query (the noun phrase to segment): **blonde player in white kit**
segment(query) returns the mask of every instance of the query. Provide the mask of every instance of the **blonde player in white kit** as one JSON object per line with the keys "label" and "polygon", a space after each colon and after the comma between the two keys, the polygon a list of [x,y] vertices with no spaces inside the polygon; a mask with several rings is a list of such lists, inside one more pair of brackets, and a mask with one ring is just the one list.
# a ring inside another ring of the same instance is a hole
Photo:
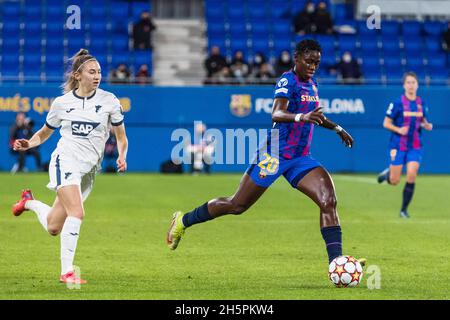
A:
{"label": "blonde player in white kit", "polygon": [[100,167],[104,152],[105,144],[109,136],[110,126],[113,126],[117,141],[119,155],[117,161],[118,171],[123,172],[127,169],[126,159],[128,143],[123,122],[124,118],[119,100],[113,94],[98,88],[101,78],[101,70],[98,61],[83,48],[72,59],[72,69],[67,75],[67,80],[64,84],[64,95],[56,98],[52,104],[46,119],[46,123],[30,140],[22,139],[15,140],[14,150],[23,151],[41,145],[52,135],[55,129],[60,128],[61,137],[56,148],[52,154],[49,169],[50,182],[47,187],[56,191],[57,195],[52,207],[34,199],[31,190],[23,190],[22,199],[13,206],[13,215],[18,216],[26,210],[33,210],[46,231],[55,236],[61,233],[61,271],[60,282],[82,284],[87,282],[79,278],[74,272],[73,263],[81,225],[84,215],[84,209],[83,204],[92,189],[96,172]]}

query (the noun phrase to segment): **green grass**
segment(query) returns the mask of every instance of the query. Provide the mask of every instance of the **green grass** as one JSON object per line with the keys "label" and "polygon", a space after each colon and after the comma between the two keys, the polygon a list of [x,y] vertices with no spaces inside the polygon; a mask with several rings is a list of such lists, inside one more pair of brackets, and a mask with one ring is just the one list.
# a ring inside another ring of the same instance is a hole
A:
{"label": "green grass", "polygon": [[233,194],[242,175],[183,176],[165,176],[153,174],[98,175],[94,191],[85,204],[86,216],[82,226],[75,262],[89,283],[78,290],[70,290],[57,282],[60,270],[59,251],[59,237],[53,237],[45,233],[32,212],[27,212],[19,217],[13,217],[10,211],[11,206],[18,198],[21,188],[32,187],[35,197],[49,204],[54,200],[54,194],[45,188],[48,179],[46,174],[9,175],[0,173],[0,299],[360,299],[449,299],[450,241],[449,176],[419,176],[415,196],[410,207],[411,220],[403,220],[398,217],[402,186],[396,188],[372,183],[374,176],[334,175],[338,198],[338,208],[343,229],[344,253],[368,259],[368,264],[378,266],[381,272],[381,288],[373,290],[366,288],[369,275],[365,274],[360,288],[335,289],[327,278],[327,256],[319,228],[319,212],[311,201],[280,178],[250,210],[241,216],[227,216],[188,229],[178,249],[172,252],[165,246],[165,236],[172,213],[177,210],[188,211],[212,198]]}

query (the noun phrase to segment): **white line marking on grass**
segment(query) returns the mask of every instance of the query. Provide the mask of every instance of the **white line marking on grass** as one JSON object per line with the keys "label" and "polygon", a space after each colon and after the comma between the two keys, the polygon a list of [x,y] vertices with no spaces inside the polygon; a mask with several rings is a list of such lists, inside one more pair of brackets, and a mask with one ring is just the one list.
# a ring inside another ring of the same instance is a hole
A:
{"label": "white line marking on grass", "polygon": [[351,175],[332,175],[333,179],[337,180],[341,180],[348,181],[365,183],[374,184],[378,184],[377,180],[376,182],[376,177],[372,178],[366,177],[362,177]]}

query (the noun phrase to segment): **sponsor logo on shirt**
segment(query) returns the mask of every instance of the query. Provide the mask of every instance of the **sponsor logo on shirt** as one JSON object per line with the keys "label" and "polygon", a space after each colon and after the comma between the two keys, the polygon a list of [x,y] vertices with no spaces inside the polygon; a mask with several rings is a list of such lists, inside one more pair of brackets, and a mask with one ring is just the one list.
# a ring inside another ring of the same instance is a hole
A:
{"label": "sponsor logo on shirt", "polygon": [[308,102],[318,102],[319,100],[319,96],[302,95],[301,96],[301,101],[303,102],[307,101]]}
{"label": "sponsor logo on shirt", "polygon": [[89,135],[100,123],[88,122],[76,121],[72,121],[71,127],[72,129],[72,134],[77,136],[81,136],[85,137]]}

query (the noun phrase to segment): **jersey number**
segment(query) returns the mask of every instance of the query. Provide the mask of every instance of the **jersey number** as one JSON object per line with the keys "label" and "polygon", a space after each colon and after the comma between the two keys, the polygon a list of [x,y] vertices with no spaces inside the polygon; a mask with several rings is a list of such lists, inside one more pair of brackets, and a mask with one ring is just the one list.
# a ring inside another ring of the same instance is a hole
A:
{"label": "jersey number", "polygon": [[272,174],[275,173],[278,168],[279,164],[279,160],[276,158],[271,157],[268,153],[264,153],[263,155],[265,158],[261,161],[258,164],[259,167],[263,169]]}

